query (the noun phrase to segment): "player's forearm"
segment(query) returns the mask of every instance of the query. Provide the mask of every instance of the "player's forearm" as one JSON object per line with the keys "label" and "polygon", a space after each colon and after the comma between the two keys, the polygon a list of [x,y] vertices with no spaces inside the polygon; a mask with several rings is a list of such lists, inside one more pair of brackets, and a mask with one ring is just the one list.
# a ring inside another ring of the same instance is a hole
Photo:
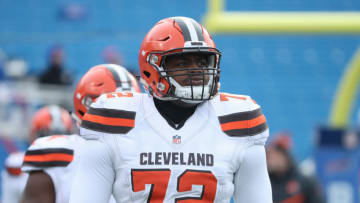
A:
{"label": "player's forearm", "polygon": [[29,175],[24,191],[21,198],[20,203],[55,203],[55,191],[52,179],[51,178],[48,174],[42,171],[32,171]]}
{"label": "player's forearm", "polygon": [[30,192],[25,190],[19,202],[20,203],[55,203],[55,198],[50,196],[46,191],[40,192],[36,194]]}
{"label": "player's forearm", "polygon": [[52,203],[51,200],[44,198],[38,197],[32,198],[34,197],[26,196],[26,195],[22,197],[19,203]]}

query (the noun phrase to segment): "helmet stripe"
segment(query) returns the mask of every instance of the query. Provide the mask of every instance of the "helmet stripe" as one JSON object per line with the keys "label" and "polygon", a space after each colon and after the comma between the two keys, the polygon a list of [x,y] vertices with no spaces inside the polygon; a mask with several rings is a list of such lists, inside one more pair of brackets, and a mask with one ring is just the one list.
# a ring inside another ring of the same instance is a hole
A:
{"label": "helmet stripe", "polygon": [[106,67],[112,74],[114,80],[116,84],[116,87],[122,87],[122,84],[119,76],[116,71],[113,67],[106,66]]}
{"label": "helmet stripe", "polygon": [[197,35],[198,41],[204,41],[204,37],[202,33],[202,29],[200,25],[195,21],[192,19],[191,20],[191,21],[195,29]]}
{"label": "helmet stripe", "polygon": [[178,17],[173,17],[175,18],[171,18],[175,20],[175,22],[179,25],[183,35],[185,43],[187,41],[192,41],[191,35],[187,25],[184,21],[184,18]]}
{"label": "helmet stripe", "polygon": [[107,67],[111,72],[113,75],[114,79],[116,82],[116,87],[121,87],[123,91],[124,90],[131,90],[131,84],[130,79],[128,75],[129,74],[125,68],[116,66],[112,67],[111,66],[107,66]]}
{"label": "helmet stripe", "polygon": [[53,131],[61,131],[65,129],[65,127],[61,119],[62,118],[61,114],[61,110],[58,106],[52,105],[50,106],[49,107],[49,112],[51,116],[52,122],[51,120],[51,125],[50,130]]}
{"label": "helmet stripe", "polygon": [[191,19],[187,18],[183,18],[184,21],[190,33],[191,39],[191,41],[199,41],[198,38],[198,34],[197,36],[196,30],[193,23]]}
{"label": "helmet stripe", "polygon": [[204,37],[202,33],[202,30],[200,26],[197,22],[190,18],[182,17],[175,17],[171,19],[174,19],[175,21],[180,27],[183,33],[184,39],[184,41],[204,41]]}
{"label": "helmet stripe", "polygon": [[115,70],[118,74],[120,78],[120,82],[121,80],[123,90],[130,90],[131,86],[130,85],[130,80],[128,74],[130,74],[125,68],[121,67],[116,67],[114,68]]}

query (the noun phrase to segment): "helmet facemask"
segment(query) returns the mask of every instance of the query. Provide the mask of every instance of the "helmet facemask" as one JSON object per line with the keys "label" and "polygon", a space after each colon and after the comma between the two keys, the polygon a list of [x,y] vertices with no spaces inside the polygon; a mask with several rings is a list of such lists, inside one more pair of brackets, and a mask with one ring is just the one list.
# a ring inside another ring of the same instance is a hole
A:
{"label": "helmet facemask", "polygon": [[[157,87],[158,91],[161,95],[154,94],[155,97],[162,100],[179,100],[188,104],[197,104],[203,102],[201,101],[212,99],[217,92],[220,71],[219,67],[220,53],[217,49],[209,47],[199,47],[195,48],[191,47],[192,48],[185,48],[175,49],[164,52],[153,52],[149,54],[148,62],[156,69],[159,75],[159,79]],[[162,60],[159,62],[159,57]]]}

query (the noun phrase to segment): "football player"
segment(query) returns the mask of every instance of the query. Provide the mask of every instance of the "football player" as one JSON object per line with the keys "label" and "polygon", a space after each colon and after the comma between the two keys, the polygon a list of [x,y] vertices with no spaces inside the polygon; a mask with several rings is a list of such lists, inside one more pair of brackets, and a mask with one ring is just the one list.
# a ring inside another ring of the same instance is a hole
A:
{"label": "football player", "polygon": [[139,53],[139,62],[142,81],[149,95],[134,93],[109,93],[98,98],[85,115],[79,132],[86,140],[86,147],[73,186],[70,203],[105,203],[112,193],[118,203],[204,202],[229,202],[233,195],[235,202],[252,203],[272,203],[271,187],[267,171],[264,144],[268,136],[268,129],[265,118],[259,106],[249,96],[219,93],[220,53],[210,35],[205,28],[193,19],[185,17],[171,17],[159,21],[147,34],[142,43]]}
{"label": "football player", "polygon": [[[73,135],[56,135],[40,138],[35,141],[26,152],[22,169],[30,174],[21,203],[68,203],[70,194],[72,180],[76,172],[76,167],[79,159],[81,147],[85,140],[79,136],[75,134]],[[77,85],[73,96],[74,108],[74,115],[79,125],[91,103],[99,96],[103,93],[121,91],[140,91],[135,78],[122,66],[111,64],[105,64],[93,67],[83,76]]]}
{"label": "football player", "polygon": [[[43,107],[36,111],[33,117],[31,122],[31,126],[29,138],[29,142],[32,143],[36,138],[45,136],[50,135],[53,133],[70,133],[72,129],[72,122],[70,114],[64,109],[54,105]],[[28,178],[28,174],[21,171],[21,166],[23,162],[24,156],[24,152],[15,152],[10,154],[7,158],[5,162],[5,169],[2,173],[2,203],[17,203],[20,201],[21,195],[25,187]]]}

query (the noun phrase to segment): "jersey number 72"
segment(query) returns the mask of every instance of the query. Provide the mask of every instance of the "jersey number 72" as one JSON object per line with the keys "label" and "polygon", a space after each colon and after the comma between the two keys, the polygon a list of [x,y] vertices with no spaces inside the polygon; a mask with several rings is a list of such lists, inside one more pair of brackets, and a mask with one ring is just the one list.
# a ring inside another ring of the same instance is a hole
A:
{"label": "jersey number 72", "polygon": [[[196,170],[192,170],[188,169],[183,172],[177,179],[177,192],[183,192],[192,190],[192,185],[202,185],[203,189],[201,195],[198,197],[183,197],[175,199],[175,203],[188,203],[192,202],[203,203],[207,203],[214,202],[215,196],[216,195],[217,181],[216,177],[213,175],[211,171]],[[167,188],[171,173],[170,169],[132,169],[131,171],[132,191],[137,192],[145,190],[145,184],[150,184],[151,186],[150,192],[148,198],[147,203],[162,203],[165,197]]]}

